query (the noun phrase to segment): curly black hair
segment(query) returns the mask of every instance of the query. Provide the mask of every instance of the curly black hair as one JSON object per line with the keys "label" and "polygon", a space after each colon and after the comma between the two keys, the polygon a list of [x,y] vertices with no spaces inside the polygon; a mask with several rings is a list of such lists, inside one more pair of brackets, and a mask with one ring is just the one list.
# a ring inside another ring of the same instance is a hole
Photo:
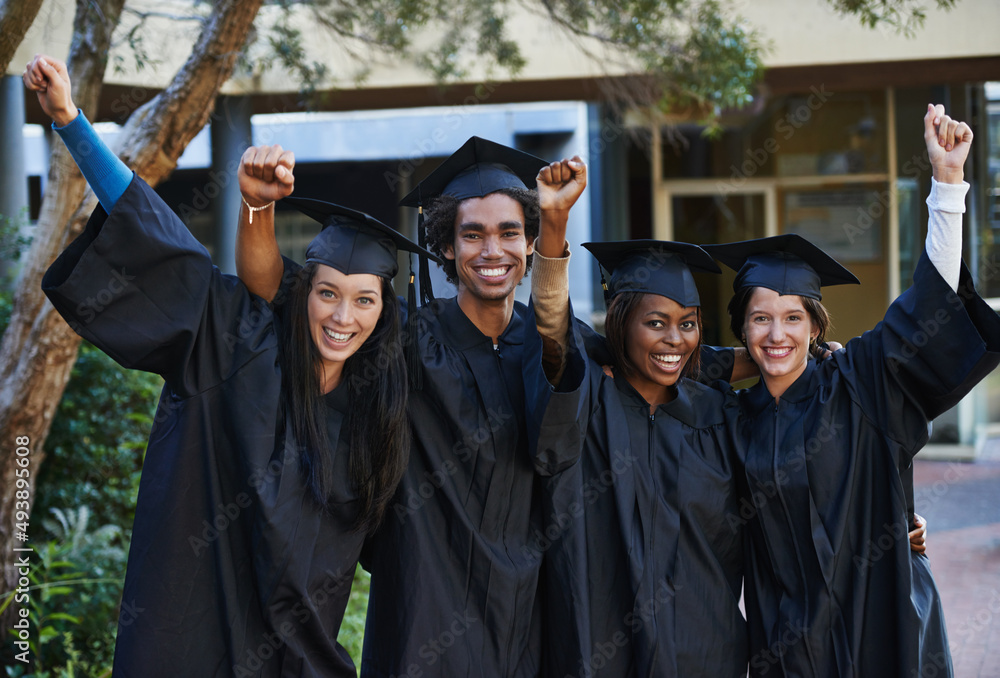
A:
{"label": "curly black hair", "polygon": [[[455,224],[458,208],[462,201],[452,196],[442,195],[432,200],[425,209],[424,220],[428,248],[442,258],[444,262],[442,266],[449,282],[458,285],[457,270],[455,260],[445,258],[444,247],[454,246],[455,236]],[[540,213],[537,190],[514,188],[505,188],[494,192],[508,196],[520,203],[524,211],[525,219],[524,229],[526,238],[530,245],[539,233]],[[526,273],[531,270],[532,258],[528,256],[526,264]]]}

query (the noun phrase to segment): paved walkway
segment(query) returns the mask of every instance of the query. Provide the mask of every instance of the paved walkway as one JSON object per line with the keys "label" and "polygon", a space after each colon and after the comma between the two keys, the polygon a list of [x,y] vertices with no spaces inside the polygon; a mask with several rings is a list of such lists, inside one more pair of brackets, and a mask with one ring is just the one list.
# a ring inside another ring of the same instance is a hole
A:
{"label": "paved walkway", "polygon": [[916,511],[929,520],[928,554],[943,601],[956,678],[1000,678],[1000,439],[989,444],[985,453],[974,463],[923,461],[917,457],[914,469]]}

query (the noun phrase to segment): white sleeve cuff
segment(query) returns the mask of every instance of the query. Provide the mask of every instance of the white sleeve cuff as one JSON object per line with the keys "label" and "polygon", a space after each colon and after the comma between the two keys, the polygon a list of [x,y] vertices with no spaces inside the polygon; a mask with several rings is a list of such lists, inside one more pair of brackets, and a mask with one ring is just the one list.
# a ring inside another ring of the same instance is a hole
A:
{"label": "white sleeve cuff", "polygon": [[965,211],[965,197],[969,188],[969,183],[955,184],[940,183],[932,178],[932,189],[927,201],[929,209],[929,220],[925,247],[929,259],[952,290],[957,291],[961,268],[962,240],[963,229],[961,216]]}
{"label": "white sleeve cuff", "polygon": [[937,182],[932,176],[932,187],[926,202],[930,210],[935,210],[943,212],[963,214],[966,210],[965,199],[970,187],[969,183],[964,181],[960,184],[954,184]]}

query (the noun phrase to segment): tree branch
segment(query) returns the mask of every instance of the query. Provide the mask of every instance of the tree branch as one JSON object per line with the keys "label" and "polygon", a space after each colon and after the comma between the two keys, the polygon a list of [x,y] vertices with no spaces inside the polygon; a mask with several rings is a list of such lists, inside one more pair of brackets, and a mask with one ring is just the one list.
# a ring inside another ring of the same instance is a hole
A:
{"label": "tree branch", "polygon": [[1,0],[0,5],[0,73],[5,72],[28,30],[34,21],[42,4],[42,0]]}

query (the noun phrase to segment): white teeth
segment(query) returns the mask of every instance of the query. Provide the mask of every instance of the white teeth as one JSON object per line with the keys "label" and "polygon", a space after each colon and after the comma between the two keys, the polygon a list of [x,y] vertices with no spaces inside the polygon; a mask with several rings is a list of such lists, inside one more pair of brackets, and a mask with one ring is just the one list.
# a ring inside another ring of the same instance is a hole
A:
{"label": "white teeth", "polygon": [[333,340],[337,342],[345,342],[349,340],[353,335],[353,333],[338,333],[333,331],[326,328],[323,328],[324,333]]}
{"label": "white teeth", "polygon": [[486,277],[498,277],[503,275],[509,270],[505,267],[501,268],[485,269],[480,269],[480,274]]}
{"label": "white teeth", "polygon": [[660,355],[653,355],[654,360],[668,364],[672,364],[679,363],[681,359],[681,355],[671,354],[662,354]]}
{"label": "white teeth", "polygon": [[791,348],[782,348],[778,349],[772,348],[765,348],[764,351],[769,355],[778,357],[786,355],[791,352]]}

